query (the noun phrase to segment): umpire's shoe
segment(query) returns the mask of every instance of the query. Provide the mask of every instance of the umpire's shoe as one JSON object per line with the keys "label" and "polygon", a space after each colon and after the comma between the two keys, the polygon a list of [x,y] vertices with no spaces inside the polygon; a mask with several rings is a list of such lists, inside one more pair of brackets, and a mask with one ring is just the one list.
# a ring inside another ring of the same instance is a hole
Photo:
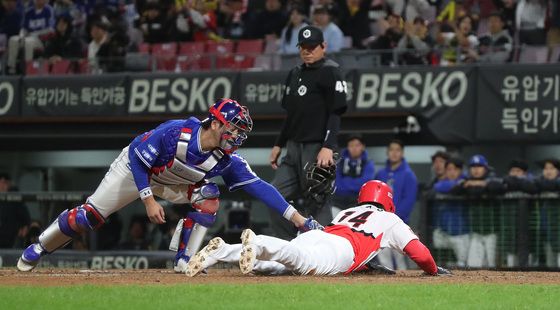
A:
{"label": "umpire's shoe", "polygon": [[215,257],[217,252],[220,251],[225,243],[220,237],[216,237],[209,241],[208,245],[207,245],[190,259],[187,265],[185,273],[188,277],[192,277],[196,275],[205,269],[212,266],[218,262],[218,259]]}
{"label": "umpire's shoe", "polygon": [[255,242],[256,236],[251,229],[245,229],[241,235],[242,247],[242,251],[240,256],[239,265],[241,270],[243,274],[248,274],[252,272],[256,259],[257,250]]}
{"label": "umpire's shoe", "polygon": [[19,259],[17,263],[17,269],[20,271],[27,272],[32,270],[36,267],[40,260],[41,256],[47,252],[43,248],[39,243],[35,243],[26,248]]}

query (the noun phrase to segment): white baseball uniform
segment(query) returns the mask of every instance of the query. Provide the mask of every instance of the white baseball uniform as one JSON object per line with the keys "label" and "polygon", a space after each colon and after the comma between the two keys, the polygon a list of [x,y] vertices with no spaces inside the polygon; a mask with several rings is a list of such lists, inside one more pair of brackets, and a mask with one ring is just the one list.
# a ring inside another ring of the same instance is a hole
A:
{"label": "white baseball uniform", "polygon": [[[409,242],[418,238],[406,224],[396,215],[372,205],[361,205],[340,212],[324,231],[314,230],[302,234],[289,242],[281,239],[263,235],[257,235],[254,241],[256,247],[257,259],[253,270],[265,273],[274,274],[293,272],[303,275],[332,275],[342,273],[349,273],[364,265],[374,257],[384,248],[392,248],[402,253]],[[214,254],[215,258],[220,261],[234,263],[238,261],[241,253],[241,245],[227,245]]]}

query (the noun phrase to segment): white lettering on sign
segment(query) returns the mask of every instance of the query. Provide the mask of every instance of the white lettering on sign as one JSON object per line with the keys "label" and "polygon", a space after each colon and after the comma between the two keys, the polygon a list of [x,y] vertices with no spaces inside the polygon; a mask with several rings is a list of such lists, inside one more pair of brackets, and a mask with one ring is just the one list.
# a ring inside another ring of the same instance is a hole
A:
{"label": "white lettering on sign", "polygon": [[424,75],[418,72],[400,73],[402,72],[387,73],[382,75],[374,73],[360,75],[357,97],[357,109],[365,109],[375,107],[381,109],[426,107],[431,104],[436,107],[452,107],[456,106],[462,102],[467,92],[468,84],[468,80],[466,74],[461,71],[454,71],[450,72],[440,72],[438,73],[428,72]]}

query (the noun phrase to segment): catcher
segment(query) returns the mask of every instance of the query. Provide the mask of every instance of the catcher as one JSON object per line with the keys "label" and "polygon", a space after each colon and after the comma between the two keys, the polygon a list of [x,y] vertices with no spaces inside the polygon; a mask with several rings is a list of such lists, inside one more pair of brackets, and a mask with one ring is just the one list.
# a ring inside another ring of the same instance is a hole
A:
{"label": "catcher", "polygon": [[186,274],[191,277],[218,262],[239,262],[240,269],[245,275],[254,271],[266,274],[281,274],[290,272],[302,275],[325,275],[346,274],[367,269],[366,264],[371,260],[384,248],[392,248],[409,256],[427,275],[450,275],[450,271],[437,266],[430,252],[406,224],[396,215],[391,188],[382,181],[367,181],[360,189],[357,206],[341,211],[324,230],[312,230],[301,234],[290,242],[264,235],[256,235],[249,229],[244,230],[241,237],[242,243],[230,245],[218,237],[211,240],[208,245],[195,255],[188,263]]}

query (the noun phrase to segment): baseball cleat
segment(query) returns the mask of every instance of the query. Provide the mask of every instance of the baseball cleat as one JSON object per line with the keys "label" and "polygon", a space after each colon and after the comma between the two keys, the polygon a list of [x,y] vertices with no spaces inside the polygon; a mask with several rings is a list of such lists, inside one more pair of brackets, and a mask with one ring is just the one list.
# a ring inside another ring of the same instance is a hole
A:
{"label": "baseball cleat", "polygon": [[248,274],[252,272],[254,264],[256,259],[256,255],[255,240],[256,236],[253,231],[249,229],[245,229],[241,234],[242,246],[242,251],[240,256],[239,265],[241,270],[243,274]]}
{"label": "baseball cleat", "polygon": [[216,237],[209,241],[208,245],[207,245],[201,250],[192,257],[188,263],[186,267],[185,273],[188,277],[192,277],[196,275],[200,272],[209,267],[217,263],[219,260],[212,256],[224,245],[224,241],[220,237]]}
{"label": "baseball cleat", "polygon": [[34,269],[37,265],[42,255],[45,254],[45,250],[43,248],[38,242],[27,247],[22,254],[18,261],[16,266],[19,271],[28,272]]}

